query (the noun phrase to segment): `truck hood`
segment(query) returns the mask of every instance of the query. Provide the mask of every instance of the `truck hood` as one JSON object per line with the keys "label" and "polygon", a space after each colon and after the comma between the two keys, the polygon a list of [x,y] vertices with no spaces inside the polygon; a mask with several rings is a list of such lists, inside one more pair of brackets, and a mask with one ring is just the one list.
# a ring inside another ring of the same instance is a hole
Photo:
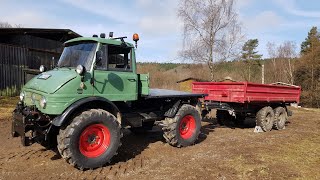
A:
{"label": "truck hood", "polygon": [[77,77],[77,74],[74,69],[58,68],[60,69],[57,69],[42,73],[38,75],[33,78],[28,82],[25,84],[24,89],[30,89],[37,90],[42,92],[51,94],[55,92],[68,82]]}

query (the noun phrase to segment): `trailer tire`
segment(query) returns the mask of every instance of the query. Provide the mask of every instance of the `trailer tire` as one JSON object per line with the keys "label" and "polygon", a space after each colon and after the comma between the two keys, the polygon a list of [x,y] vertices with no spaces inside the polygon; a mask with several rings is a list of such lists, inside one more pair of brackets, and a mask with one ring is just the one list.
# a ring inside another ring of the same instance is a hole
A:
{"label": "trailer tire", "polygon": [[273,109],[269,106],[266,106],[258,111],[256,115],[256,125],[261,127],[261,128],[264,132],[269,131],[272,129],[274,120],[274,113]]}
{"label": "trailer tire", "polygon": [[196,108],[190,105],[186,104],[185,104],[181,106],[174,118],[166,118],[163,123],[163,128],[162,128],[164,132],[163,136],[168,143],[173,146],[178,147],[182,147],[189,146],[195,143],[200,133],[201,123],[201,118],[199,113]]}
{"label": "trailer tire", "polygon": [[275,115],[274,120],[273,128],[277,130],[280,130],[285,128],[285,124],[287,120],[287,118],[288,118],[286,109],[283,107],[277,107],[274,111]]}
{"label": "trailer tire", "polygon": [[82,170],[90,168],[95,168],[100,167],[109,162],[113,156],[117,154],[117,150],[121,144],[120,139],[122,135],[120,130],[120,126],[114,115],[104,110],[100,109],[91,109],[81,113],[81,114],[75,117],[70,124],[65,126],[61,128],[58,137],[58,150],[61,156],[70,164]]}

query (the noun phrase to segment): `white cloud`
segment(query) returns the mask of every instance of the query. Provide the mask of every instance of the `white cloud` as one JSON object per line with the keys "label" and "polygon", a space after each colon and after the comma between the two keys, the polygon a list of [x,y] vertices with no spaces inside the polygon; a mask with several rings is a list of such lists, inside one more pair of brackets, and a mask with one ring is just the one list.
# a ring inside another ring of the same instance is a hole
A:
{"label": "white cloud", "polygon": [[181,26],[179,22],[173,17],[172,18],[165,16],[158,16],[150,17],[144,16],[146,17],[141,18],[138,25],[144,32],[150,35],[168,35],[178,33],[178,30],[179,32]]}
{"label": "white cloud", "polygon": [[53,28],[55,23],[53,18],[47,17],[49,16],[44,16],[43,14],[32,11],[22,11],[24,12],[20,12],[12,14],[2,15],[1,19],[3,20],[1,21],[7,22],[14,25],[14,24],[18,25],[18,24],[23,26],[24,27],[28,27],[49,28]]}
{"label": "white cloud", "polygon": [[[110,3],[106,3],[105,1],[101,0],[90,1],[84,0],[61,0],[61,1],[73,6],[94,14],[102,16],[109,18],[109,22],[111,20],[117,21],[120,23],[129,23],[137,21],[137,20],[136,16],[133,16],[131,11],[129,10],[131,9],[126,9],[119,4],[115,3],[116,2]],[[129,8],[131,7],[126,7]]]}
{"label": "white cloud", "polygon": [[274,28],[276,28],[280,26],[284,21],[282,17],[276,14],[275,12],[271,11],[264,11],[259,14],[253,17],[242,17],[242,19],[241,19],[243,23],[245,28],[247,28],[246,30],[250,32],[261,31],[261,30],[266,31],[274,31]]}
{"label": "white cloud", "polygon": [[239,9],[247,7],[253,4],[254,1],[252,0],[239,0],[235,1],[235,2],[238,9]]}
{"label": "white cloud", "polygon": [[[298,7],[295,0],[274,0],[272,1],[280,7],[281,7],[287,12],[293,15],[304,17],[315,18],[320,18],[320,13],[319,11],[303,10],[299,8]],[[308,3],[307,1],[304,3]]]}

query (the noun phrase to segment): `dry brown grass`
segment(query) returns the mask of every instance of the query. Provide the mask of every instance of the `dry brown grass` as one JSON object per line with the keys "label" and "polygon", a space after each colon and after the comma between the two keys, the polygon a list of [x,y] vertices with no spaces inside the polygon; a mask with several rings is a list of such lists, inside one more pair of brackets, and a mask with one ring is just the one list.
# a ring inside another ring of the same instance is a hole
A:
{"label": "dry brown grass", "polygon": [[0,114],[1,112],[0,120],[3,120],[11,118],[12,112],[14,109],[19,99],[19,97],[2,97],[1,95],[0,100]]}

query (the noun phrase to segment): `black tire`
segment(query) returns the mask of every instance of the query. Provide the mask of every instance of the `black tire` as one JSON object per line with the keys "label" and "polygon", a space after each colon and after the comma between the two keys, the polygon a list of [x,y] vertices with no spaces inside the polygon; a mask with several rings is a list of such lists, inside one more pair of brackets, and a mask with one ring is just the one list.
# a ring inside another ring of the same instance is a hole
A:
{"label": "black tire", "polygon": [[275,115],[274,120],[273,128],[277,130],[280,130],[285,128],[285,124],[287,120],[287,118],[288,118],[286,109],[283,107],[277,107],[274,111]]}
{"label": "black tire", "polygon": [[216,111],[216,115],[217,123],[220,125],[225,125],[226,122],[230,120],[230,119],[228,111],[222,110],[218,110]]}
{"label": "black tire", "polygon": [[230,115],[228,111],[226,110],[217,110],[216,115],[217,123],[222,126],[224,125],[227,126],[234,126],[238,124],[237,120],[234,116]]}
{"label": "black tire", "polygon": [[236,118],[232,117],[232,119],[235,125],[238,126],[243,126],[246,118],[246,116],[242,114],[238,113],[236,114]]}
{"label": "black tire", "polygon": [[[187,104],[183,104],[177,113],[174,118],[166,118],[163,123],[164,127],[163,128],[164,133],[163,136],[170,145],[177,147],[184,147],[189,146],[194,144],[198,137],[200,133],[201,123],[201,117],[199,113],[195,107]],[[190,124],[187,123],[189,122]]]}
{"label": "black tire", "polygon": [[152,129],[154,125],[154,121],[150,121],[148,122],[143,122],[141,127],[131,127],[130,130],[132,133],[137,134],[143,134],[150,130],[152,130]]}
{"label": "black tire", "polygon": [[[81,170],[89,168],[95,168],[100,167],[109,162],[113,156],[117,154],[117,150],[121,144],[120,139],[122,135],[120,130],[120,126],[116,119],[114,115],[104,110],[100,109],[91,109],[81,113],[81,114],[75,117],[70,124],[66,126],[61,128],[58,137],[58,150],[62,157],[70,164],[80,169]],[[98,153],[98,155],[91,157],[87,154],[86,156],[81,145],[85,143],[89,144],[88,146],[99,144],[99,148],[107,146],[107,148],[102,148],[102,151]],[[91,127],[98,127],[103,129],[103,130],[94,132],[97,129],[92,128],[92,134],[86,134]],[[103,146],[99,140],[100,139],[108,139],[108,145]],[[104,138],[98,137],[99,132],[109,136],[103,135]],[[87,141],[82,141],[84,139]],[[85,137],[88,139],[83,138]]]}
{"label": "black tire", "polygon": [[261,129],[265,132],[270,131],[272,129],[273,125],[274,117],[274,113],[273,109],[269,106],[268,106],[259,110],[256,115],[256,125],[261,127]]}

